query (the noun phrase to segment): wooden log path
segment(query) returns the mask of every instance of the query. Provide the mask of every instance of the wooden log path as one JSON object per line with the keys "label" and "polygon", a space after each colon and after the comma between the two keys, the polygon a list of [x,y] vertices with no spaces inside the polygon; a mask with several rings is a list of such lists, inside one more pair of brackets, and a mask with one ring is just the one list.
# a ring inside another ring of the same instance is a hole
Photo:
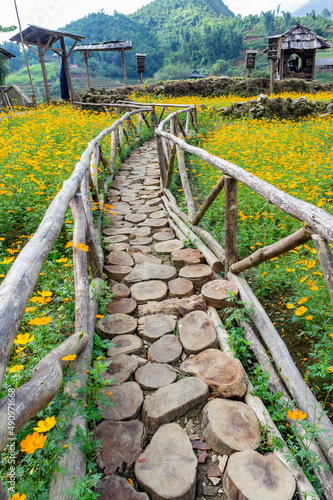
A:
{"label": "wooden log path", "polygon": [[[227,299],[232,291],[237,294],[237,286],[228,281],[218,280],[200,249],[184,248],[186,241],[178,227],[168,218],[168,205],[163,203],[164,194],[161,190],[157,151],[154,142],[150,141],[139,148],[122,164],[113,184],[107,203],[112,206],[116,215],[108,214],[108,224],[103,230],[107,242],[104,269],[108,276],[112,302],[107,306],[108,314],[97,322],[98,333],[112,341],[107,360],[111,363],[102,375],[110,383],[104,392],[115,406],[101,408],[103,419],[96,427],[95,437],[101,440],[102,448],[96,452],[97,463],[105,475],[96,488],[102,500],[112,499],[117,500],[202,500],[206,499],[289,500],[296,498],[319,498],[301,468],[285,461],[282,457],[286,447],[279,454],[258,452],[261,440],[259,424],[271,423],[260,400],[251,395],[251,388],[243,367],[226,344],[225,335],[217,310],[231,306]],[[275,430],[270,427],[270,435],[277,435]]]}

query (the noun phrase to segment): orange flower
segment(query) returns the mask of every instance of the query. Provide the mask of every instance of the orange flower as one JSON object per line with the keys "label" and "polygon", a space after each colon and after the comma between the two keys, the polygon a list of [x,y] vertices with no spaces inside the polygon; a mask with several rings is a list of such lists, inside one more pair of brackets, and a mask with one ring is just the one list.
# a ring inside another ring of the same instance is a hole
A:
{"label": "orange flower", "polygon": [[21,451],[30,454],[34,453],[37,449],[42,449],[44,445],[46,440],[46,436],[37,432],[35,432],[31,435],[28,435],[21,443]]}
{"label": "orange flower", "polygon": [[29,319],[29,324],[33,325],[42,326],[40,325],[45,325],[51,321],[52,321],[52,318],[50,316],[46,317],[45,316],[38,318],[34,318],[30,320]]}
{"label": "orange flower", "polygon": [[25,494],[16,493],[8,500],[25,500],[27,498]]}
{"label": "orange flower", "polygon": [[307,307],[303,306],[301,306],[295,311],[295,315],[298,316],[300,316],[304,314],[307,311]]}
{"label": "orange flower", "polygon": [[302,412],[301,410],[294,409],[293,411],[289,410],[287,414],[287,417],[293,420],[304,419],[307,417],[307,414]]}
{"label": "orange flower", "polygon": [[67,361],[72,361],[76,358],[76,354],[72,354],[74,355],[68,355],[62,358],[62,360]]}
{"label": "orange flower", "polygon": [[90,251],[89,250],[89,247],[88,246],[83,244],[79,242],[77,245],[77,248],[86,252]]}
{"label": "orange flower", "polygon": [[73,242],[67,242],[66,246],[65,247],[65,248],[69,248],[73,247],[74,243],[73,245]]}
{"label": "orange flower", "polygon": [[333,366],[330,366],[329,369],[330,372],[333,373]]}

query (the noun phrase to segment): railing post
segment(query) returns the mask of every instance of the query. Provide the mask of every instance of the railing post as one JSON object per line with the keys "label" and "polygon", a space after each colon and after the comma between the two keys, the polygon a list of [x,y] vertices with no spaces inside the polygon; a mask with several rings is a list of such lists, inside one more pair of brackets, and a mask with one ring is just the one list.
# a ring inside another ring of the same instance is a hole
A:
{"label": "railing post", "polygon": [[164,152],[163,147],[162,139],[160,136],[156,135],[156,144],[158,156],[158,161],[160,170],[162,185],[164,189],[166,182],[166,164]]}
{"label": "railing post", "polygon": [[225,198],[225,276],[227,276],[230,266],[238,260],[237,249],[237,230],[238,208],[238,184],[237,180],[225,174],[224,178]]}
{"label": "railing post", "polygon": [[317,234],[313,234],[312,239],[314,243],[318,258],[322,268],[325,281],[326,281],[332,304],[333,304],[333,256],[331,250],[327,241],[323,238]]}
{"label": "railing post", "polygon": [[118,130],[116,129],[112,131],[111,138],[111,152],[110,159],[111,163],[110,168],[113,173],[114,170],[117,153],[118,139]]}

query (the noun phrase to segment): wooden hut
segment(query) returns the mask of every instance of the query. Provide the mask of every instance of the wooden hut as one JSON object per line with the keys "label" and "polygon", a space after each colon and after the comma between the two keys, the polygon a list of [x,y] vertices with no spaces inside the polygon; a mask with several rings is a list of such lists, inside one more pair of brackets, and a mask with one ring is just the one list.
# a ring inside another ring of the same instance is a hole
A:
{"label": "wooden hut", "polygon": [[284,33],[268,37],[268,46],[264,52],[267,53],[269,61],[271,61],[271,67],[272,77],[278,80],[286,78],[295,78],[309,80],[314,79],[316,50],[321,50],[330,48],[330,44],[323,38],[299,23],[297,23]]}
{"label": "wooden hut", "polygon": [[[72,84],[68,60],[75,46],[78,42],[83,40],[86,37],[57,30],[51,30],[33,25],[29,25],[26,29],[22,31],[22,39],[20,33],[17,34],[10,38],[10,40],[20,44],[23,38],[23,43],[34,53],[38,56],[40,60],[45,89],[46,99],[49,104],[51,97],[47,77],[45,61],[45,54],[47,50],[51,50],[61,56],[64,64],[64,68],[71,102],[74,102],[75,93]],[[67,50],[65,44],[65,38],[72,40],[72,46],[67,53]],[[53,46],[58,42],[60,42],[60,47]],[[37,46],[37,51],[33,46]]]}
{"label": "wooden hut", "polygon": [[205,77],[199,72],[195,69],[196,70],[192,70],[189,74],[190,78],[193,79],[200,79]]}
{"label": "wooden hut", "polygon": [[10,59],[14,57],[15,57],[17,56],[13,54],[5,49],[1,47],[0,48],[0,52],[5,59]]}
{"label": "wooden hut", "polygon": [[127,80],[125,60],[125,51],[132,50],[132,41],[111,41],[98,44],[80,45],[73,50],[76,52],[83,52],[85,60],[86,67],[87,81],[87,88],[90,89],[90,79],[88,63],[88,58],[91,52],[100,51],[117,51],[121,52],[124,77],[125,88],[127,85]]}

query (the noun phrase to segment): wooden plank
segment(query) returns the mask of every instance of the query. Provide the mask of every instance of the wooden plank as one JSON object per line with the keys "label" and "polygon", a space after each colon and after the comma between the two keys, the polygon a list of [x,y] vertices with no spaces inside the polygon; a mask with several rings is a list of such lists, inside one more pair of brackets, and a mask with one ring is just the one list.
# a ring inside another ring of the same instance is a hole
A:
{"label": "wooden plank", "polygon": [[206,212],[215,200],[224,187],[224,176],[222,176],[219,180],[218,182],[210,192],[209,194],[202,204],[200,208],[192,220],[192,224],[195,226],[199,223]]}
{"label": "wooden plank", "polygon": [[155,132],[156,135],[171,139],[186,152],[197,156],[223,173],[229,175],[245,185],[265,199],[265,200],[279,208],[289,215],[303,222],[311,228],[315,233],[319,234],[325,239],[333,244],[333,216],[322,209],[311,204],[298,199],[284,192],[243,169],[227,161],[210,154],[200,148],[190,145],[181,139],[162,131],[158,128]]}
{"label": "wooden plank", "polygon": [[237,180],[229,176],[225,175],[224,178],[225,200],[225,239],[224,237],[225,245],[225,277],[229,271],[230,266],[238,260],[237,245],[238,203],[238,184]]}
{"label": "wooden plank", "polygon": [[241,273],[237,275],[229,272],[227,277],[230,281],[238,286],[240,297],[249,313],[251,318],[270,352],[280,375],[292,396],[295,399],[299,409],[306,413],[308,421],[317,426],[318,430],[317,438],[319,443],[329,462],[333,467],[333,425],[322,409],[320,404],[304,381],[300,373],[295,365],[285,344],[274,327],[262,306],[254,294]]}
{"label": "wooden plank", "polygon": [[231,265],[230,270],[232,273],[236,274],[250,268],[258,265],[261,263],[283,254],[304,243],[310,240],[313,232],[309,227],[302,227],[301,229],[289,236],[271,245],[259,249],[248,257]]}
{"label": "wooden plank", "polygon": [[177,146],[177,153],[178,167],[182,185],[187,205],[188,213],[190,220],[194,219],[195,213],[194,201],[193,199],[186,169],[184,154],[182,150]]}
{"label": "wooden plank", "polygon": [[328,288],[332,303],[333,305],[333,258],[332,253],[328,244],[326,240],[319,236],[313,234],[312,237],[318,257],[320,263],[323,271],[324,278],[326,282]]}

